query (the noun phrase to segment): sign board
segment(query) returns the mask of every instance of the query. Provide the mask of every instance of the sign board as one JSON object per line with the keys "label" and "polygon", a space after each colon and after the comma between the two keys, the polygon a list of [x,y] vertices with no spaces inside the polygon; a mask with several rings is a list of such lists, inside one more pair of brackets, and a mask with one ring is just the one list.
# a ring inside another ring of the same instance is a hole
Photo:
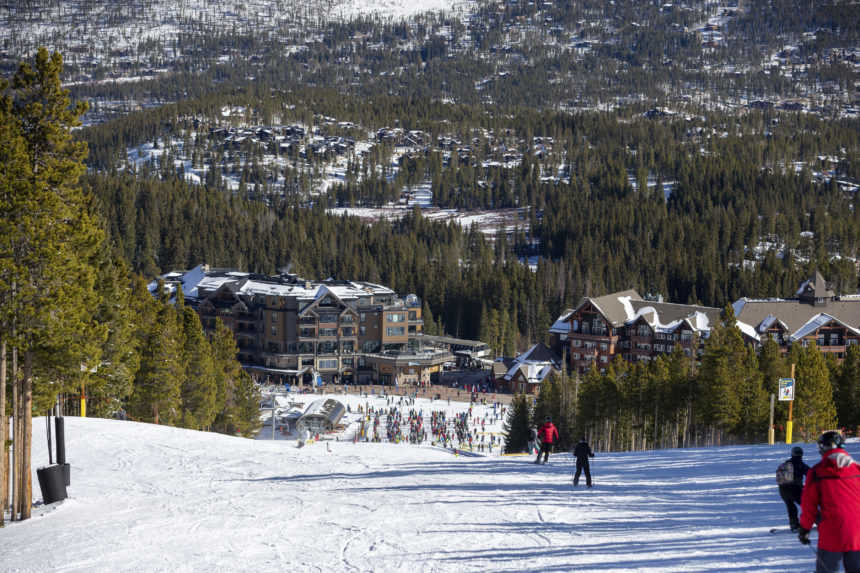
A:
{"label": "sign board", "polygon": [[778,393],[778,399],[781,401],[794,401],[795,383],[794,378],[779,378]]}

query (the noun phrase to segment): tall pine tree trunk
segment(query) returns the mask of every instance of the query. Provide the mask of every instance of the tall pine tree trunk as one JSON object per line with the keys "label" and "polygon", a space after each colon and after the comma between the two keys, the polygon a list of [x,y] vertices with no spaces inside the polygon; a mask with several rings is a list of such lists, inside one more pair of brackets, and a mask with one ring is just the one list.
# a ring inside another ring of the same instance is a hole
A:
{"label": "tall pine tree trunk", "polygon": [[32,501],[32,474],[31,470],[32,446],[32,410],[33,404],[32,351],[26,352],[22,385],[22,400],[24,427],[24,439],[22,457],[22,489],[21,512],[22,519],[29,519],[31,515]]}
{"label": "tall pine tree trunk", "polygon": [[19,513],[19,502],[20,490],[19,486],[21,461],[20,463],[22,427],[21,415],[19,377],[17,375],[17,348],[13,346],[12,353],[12,373],[11,377],[13,392],[13,402],[12,406],[13,426],[12,487],[12,503],[11,520],[17,520]]}
{"label": "tall pine tree trunk", "polygon": [[0,343],[0,526],[4,526],[4,517],[6,509],[8,505],[9,484],[8,463],[7,438],[7,433],[9,429],[9,423],[6,414],[6,392],[7,370],[7,343],[4,338]]}

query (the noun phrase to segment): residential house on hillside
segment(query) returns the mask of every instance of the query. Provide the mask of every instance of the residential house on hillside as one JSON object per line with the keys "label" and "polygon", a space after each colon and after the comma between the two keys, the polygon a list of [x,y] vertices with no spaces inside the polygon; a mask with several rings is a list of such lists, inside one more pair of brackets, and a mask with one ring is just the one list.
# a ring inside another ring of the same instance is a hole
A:
{"label": "residential house on hillside", "polygon": [[629,361],[651,360],[660,354],[669,354],[678,346],[689,356],[700,350],[702,341],[709,335],[711,325],[719,321],[721,311],[717,308],[693,305],[685,305],[644,299],[633,289],[596,297],[584,297],[576,308],[566,310],[550,328],[552,350],[562,355],[571,371],[582,373],[596,365],[602,372],[617,354]]}
{"label": "residential house on hillside", "polygon": [[[201,265],[188,271],[171,272],[162,277],[165,287],[171,291],[181,287],[188,304],[199,313],[204,329],[211,332],[219,318],[234,333],[239,351],[238,358],[245,368],[259,379],[293,383],[310,383],[317,379],[335,383],[369,383],[429,385],[431,373],[440,371],[444,363],[454,360],[450,350],[424,340],[420,301],[415,295],[399,296],[387,287],[367,282],[328,279],[320,282],[307,281],[291,274],[268,276],[225,269],[217,270]],[[157,282],[149,287],[155,291]]]}
{"label": "residential house on hillside", "polygon": [[816,271],[813,277],[802,283],[796,293],[796,299],[756,299],[742,298],[733,303],[733,308],[738,325],[750,341],[761,343],[767,338],[774,339],[786,353],[790,345],[798,343],[805,347],[813,340],[822,352],[835,354],[837,359],[842,359],[848,346],[859,343],[860,337],[860,295],[846,295],[838,296],[829,288],[820,272]]}

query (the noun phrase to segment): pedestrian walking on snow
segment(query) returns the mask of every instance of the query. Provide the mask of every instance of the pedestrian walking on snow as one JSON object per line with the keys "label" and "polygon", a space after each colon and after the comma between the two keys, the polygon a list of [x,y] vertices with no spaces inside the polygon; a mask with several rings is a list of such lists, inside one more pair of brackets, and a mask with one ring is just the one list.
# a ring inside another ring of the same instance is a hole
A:
{"label": "pedestrian walking on snow", "polygon": [[779,489],[779,493],[787,508],[791,532],[795,532],[799,529],[798,508],[801,502],[801,496],[803,489],[803,480],[810,468],[802,461],[803,448],[795,445],[791,450],[791,458],[779,465],[776,472],[776,479]]}
{"label": "pedestrian walking on snow", "polygon": [[592,482],[589,458],[594,457],[594,454],[584,436],[574,448],[573,454],[576,459],[576,468],[573,480],[573,485],[577,486],[579,481],[580,475],[584,471],[586,479],[586,484],[588,488],[592,487]]}
{"label": "pedestrian walking on snow", "polygon": [[553,447],[553,444],[558,441],[559,437],[558,430],[551,421],[551,417],[547,416],[544,422],[538,430],[538,436],[540,440],[540,449],[534,463],[539,464],[541,456],[542,454],[544,457],[543,463],[546,464]]}
{"label": "pedestrian walking on snow", "polygon": [[[847,573],[860,573],[860,466],[843,450],[844,440],[840,433],[835,431],[829,431],[822,434],[818,441],[818,446],[822,459],[809,470],[802,497],[799,534],[799,541],[804,544],[810,544],[809,533],[818,520],[818,544],[816,573],[837,573],[841,560]],[[820,515],[820,520],[815,519]]]}

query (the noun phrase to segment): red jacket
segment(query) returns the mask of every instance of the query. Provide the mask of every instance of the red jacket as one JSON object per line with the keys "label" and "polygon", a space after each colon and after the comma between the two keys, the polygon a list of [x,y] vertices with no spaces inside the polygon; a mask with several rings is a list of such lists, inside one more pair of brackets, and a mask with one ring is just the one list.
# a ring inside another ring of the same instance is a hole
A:
{"label": "red jacket", "polygon": [[557,429],[552,422],[546,422],[540,426],[538,431],[538,435],[542,443],[547,444],[552,444],[559,439],[559,435]]}
{"label": "red jacket", "polygon": [[860,551],[860,465],[853,463],[847,453],[842,449],[837,448],[829,450],[822,455],[822,460],[808,471],[802,495],[800,526],[810,531],[820,510],[821,518],[819,525],[818,548],[833,552]]}

